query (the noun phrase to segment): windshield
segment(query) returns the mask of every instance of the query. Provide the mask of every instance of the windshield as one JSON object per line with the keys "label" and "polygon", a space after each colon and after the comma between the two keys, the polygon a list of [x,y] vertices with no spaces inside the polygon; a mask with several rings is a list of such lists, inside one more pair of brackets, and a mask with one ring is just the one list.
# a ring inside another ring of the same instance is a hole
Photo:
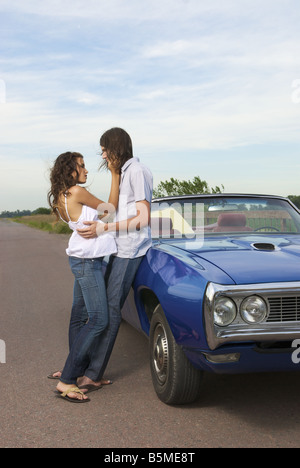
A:
{"label": "windshield", "polygon": [[218,235],[225,233],[267,234],[296,234],[300,232],[300,214],[288,201],[274,198],[221,196],[209,197],[177,199],[171,199],[167,201],[156,201],[152,203],[152,218],[151,225],[153,238],[176,238],[185,237],[192,238],[198,236]]}

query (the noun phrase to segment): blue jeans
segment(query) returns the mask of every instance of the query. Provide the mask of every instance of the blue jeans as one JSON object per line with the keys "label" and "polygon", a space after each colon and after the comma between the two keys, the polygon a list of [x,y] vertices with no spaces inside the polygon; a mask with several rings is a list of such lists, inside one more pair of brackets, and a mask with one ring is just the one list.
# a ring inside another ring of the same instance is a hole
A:
{"label": "blue jeans", "polygon": [[82,259],[73,257],[69,257],[70,266],[75,278],[73,304],[70,323],[69,334],[69,343],[70,351],[61,377],[61,381],[67,384],[76,384],[77,378],[84,375],[89,365],[91,357],[98,342],[100,336],[108,326],[108,309],[105,283],[102,270],[102,258],[96,259]]}
{"label": "blue jeans", "polygon": [[112,352],[121,322],[121,310],[129,293],[131,287],[134,281],[135,276],[143,257],[136,258],[132,259],[122,258],[111,256],[105,275],[105,280],[107,288],[107,294],[109,313],[109,323],[108,327],[102,335],[95,348],[89,365],[84,375],[95,382],[99,382],[103,376]]}

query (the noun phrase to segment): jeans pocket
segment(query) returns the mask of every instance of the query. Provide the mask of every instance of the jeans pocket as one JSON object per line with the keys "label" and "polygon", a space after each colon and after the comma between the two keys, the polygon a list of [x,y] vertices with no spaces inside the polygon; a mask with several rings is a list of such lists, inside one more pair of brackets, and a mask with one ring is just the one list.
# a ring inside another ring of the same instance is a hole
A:
{"label": "jeans pocket", "polygon": [[79,278],[83,277],[84,274],[85,260],[80,258],[73,257],[69,257],[69,262],[73,275],[74,273],[75,278]]}
{"label": "jeans pocket", "polygon": [[100,258],[96,258],[91,261],[91,268],[94,270],[102,270],[103,257],[102,259],[102,257]]}

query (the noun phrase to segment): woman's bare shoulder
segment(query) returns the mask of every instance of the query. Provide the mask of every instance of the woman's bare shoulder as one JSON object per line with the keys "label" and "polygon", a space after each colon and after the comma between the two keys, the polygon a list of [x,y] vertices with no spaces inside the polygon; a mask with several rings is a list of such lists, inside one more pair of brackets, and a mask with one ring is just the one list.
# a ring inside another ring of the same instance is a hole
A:
{"label": "woman's bare shoulder", "polygon": [[80,197],[84,195],[86,195],[87,191],[86,188],[76,185],[69,189],[69,193],[73,196],[76,197]]}

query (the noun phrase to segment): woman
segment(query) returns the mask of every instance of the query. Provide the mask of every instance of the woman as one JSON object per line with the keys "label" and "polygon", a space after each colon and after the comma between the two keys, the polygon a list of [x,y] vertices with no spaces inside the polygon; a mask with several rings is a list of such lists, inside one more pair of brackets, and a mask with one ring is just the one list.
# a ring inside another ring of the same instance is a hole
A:
{"label": "woman", "polygon": [[[48,195],[49,203],[54,213],[70,226],[73,231],[67,250],[70,266],[75,278],[73,303],[69,333],[69,342],[70,352],[61,375],[57,388],[59,396],[71,402],[80,403],[85,403],[91,400],[77,387],[77,379],[84,375],[85,370],[88,366],[94,349],[97,345],[99,338],[108,325],[108,310],[105,285],[102,270],[102,261],[104,256],[117,252],[116,244],[113,236],[109,234],[93,239],[85,240],[77,233],[77,229],[84,227],[83,222],[87,220],[94,221],[99,220],[97,208],[101,205],[102,211],[107,211],[107,205],[79,185],[86,183],[88,172],[85,167],[83,156],[79,153],[66,152],[58,157],[51,171],[51,189]],[[112,181],[109,202],[116,209],[118,204],[119,190],[119,174],[110,163],[108,167],[112,175]]]}

